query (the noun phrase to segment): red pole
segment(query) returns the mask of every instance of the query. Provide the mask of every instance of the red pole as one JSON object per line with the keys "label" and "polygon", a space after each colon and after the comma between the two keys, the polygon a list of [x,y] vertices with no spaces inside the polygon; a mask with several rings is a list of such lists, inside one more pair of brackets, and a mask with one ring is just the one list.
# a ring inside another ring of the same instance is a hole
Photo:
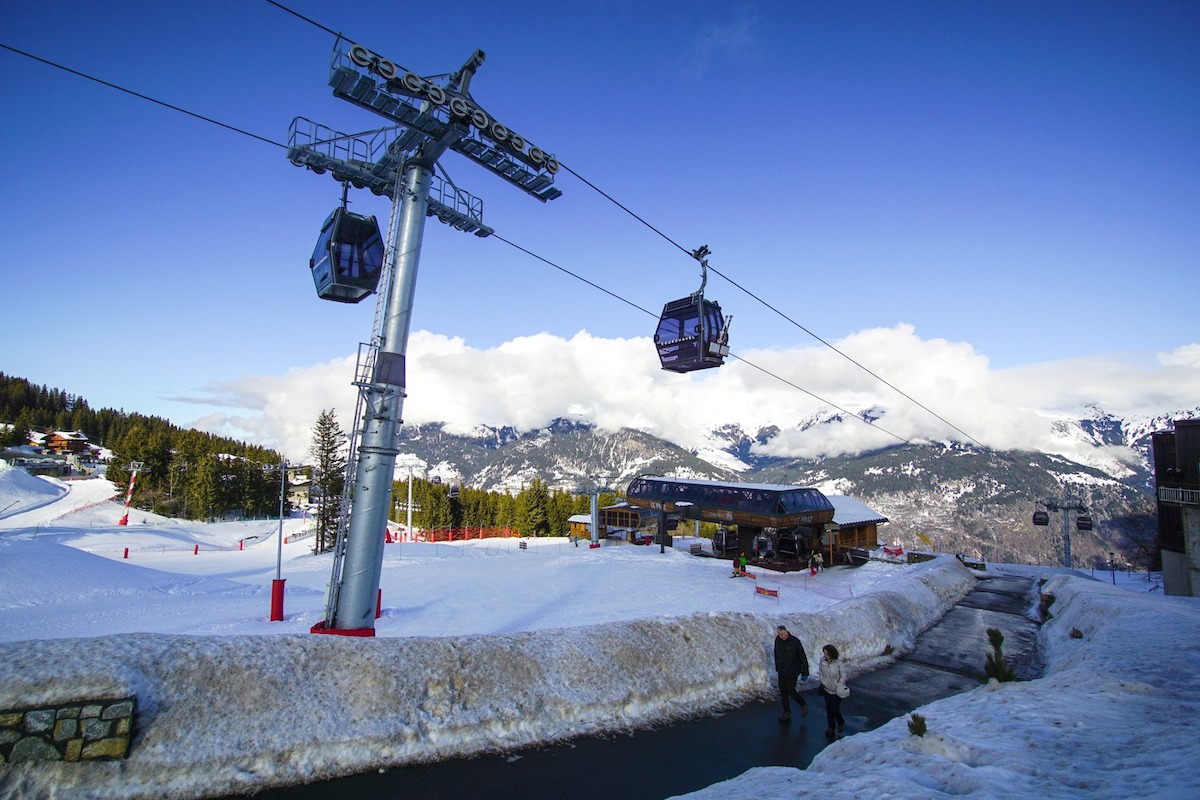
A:
{"label": "red pole", "polygon": [[377,606],[375,616],[378,620],[381,616],[382,590],[381,588],[377,590]]}
{"label": "red pole", "polygon": [[287,579],[276,579],[272,581],[271,612],[270,621],[283,621],[284,617],[284,585]]}
{"label": "red pole", "polygon": [[124,559],[128,559],[129,555],[129,548],[127,547],[125,548],[124,549],[124,553],[123,557]]}
{"label": "red pole", "polygon": [[240,539],[239,540],[239,551],[242,551],[243,549],[244,540]]}
{"label": "red pole", "polygon": [[194,546],[194,555],[197,555],[198,553],[198,544]]}

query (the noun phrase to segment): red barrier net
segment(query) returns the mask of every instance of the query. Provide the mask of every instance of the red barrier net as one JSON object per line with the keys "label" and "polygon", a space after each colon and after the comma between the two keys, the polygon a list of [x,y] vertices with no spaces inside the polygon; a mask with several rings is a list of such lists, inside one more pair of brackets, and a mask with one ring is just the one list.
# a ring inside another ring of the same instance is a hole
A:
{"label": "red barrier net", "polygon": [[515,529],[511,528],[479,527],[465,528],[435,529],[416,532],[416,540],[422,542],[439,542],[462,541],[489,538],[511,538],[520,537],[520,533]]}

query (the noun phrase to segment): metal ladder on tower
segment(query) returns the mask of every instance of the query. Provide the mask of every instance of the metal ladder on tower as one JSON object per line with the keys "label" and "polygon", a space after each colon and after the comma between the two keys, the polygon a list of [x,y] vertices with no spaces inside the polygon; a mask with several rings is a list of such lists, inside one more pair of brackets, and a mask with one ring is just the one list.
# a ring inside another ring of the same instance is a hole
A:
{"label": "metal ladder on tower", "polygon": [[333,564],[328,588],[325,615],[326,627],[333,628],[342,582],[342,571],[352,508],[352,501],[357,473],[359,442],[363,418],[367,410],[369,391],[372,387],[376,355],[382,340],[382,329],[388,301],[388,291],[396,256],[394,244],[404,189],[402,177],[405,165],[402,159],[397,164],[396,178],[387,231],[387,244],[379,284],[383,288],[377,299],[371,339],[370,343],[360,343],[353,384],[359,389],[352,429],[349,440],[343,490],[339,505],[338,524],[333,551]]}

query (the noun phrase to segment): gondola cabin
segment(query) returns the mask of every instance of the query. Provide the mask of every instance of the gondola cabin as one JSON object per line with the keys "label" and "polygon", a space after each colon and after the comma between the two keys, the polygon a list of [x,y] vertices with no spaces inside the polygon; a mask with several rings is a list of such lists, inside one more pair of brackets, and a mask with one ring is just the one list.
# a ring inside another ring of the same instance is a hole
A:
{"label": "gondola cabin", "polygon": [[1032,518],[1032,521],[1035,526],[1047,526],[1049,523],[1049,516],[1047,512],[1043,511],[1035,511]]}
{"label": "gondola cabin", "polygon": [[323,299],[347,303],[357,303],[377,290],[384,257],[384,246],[376,218],[359,215],[339,206],[326,220],[310,261],[310,267],[318,295]]}
{"label": "gondola cabin", "polygon": [[662,369],[681,373],[721,366],[728,352],[728,321],[722,313],[718,303],[695,295],[669,302],[664,307],[654,337]]}
{"label": "gondola cabin", "polygon": [[1082,531],[1089,531],[1093,529],[1093,521],[1089,515],[1079,515],[1076,519],[1076,529]]}

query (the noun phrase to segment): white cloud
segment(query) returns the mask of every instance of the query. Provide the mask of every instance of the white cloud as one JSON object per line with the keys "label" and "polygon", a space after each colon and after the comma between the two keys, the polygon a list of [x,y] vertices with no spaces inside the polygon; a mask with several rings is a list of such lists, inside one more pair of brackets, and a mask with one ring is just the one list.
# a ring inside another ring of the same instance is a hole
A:
{"label": "white cloud", "polygon": [[[899,441],[977,440],[990,447],[1062,451],[1063,441],[1054,435],[1048,411],[1072,415],[1091,403],[1119,415],[1149,415],[1196,407],[1200,393],[1200,345],[1187,345],[1142,362],[1116,356],[1100,356],[997,370],[967,343],[921,338],[911,325],[863,330],[831,344],[879,377],[875,378],[824,345],[740,352],[721,369],[683,375],[663,372],[648,338],[598,339],[583,331],[568,339],[546,333],[521,337],[489,349],[472,348],[462,339],[417,330],[409,338],[405,423],[445,422],[454,432],[466,432],[480,424],[532,429],[559,417],[582,417],[605,429],[638,428],[688,447],[705,447],[707,432],[720,424],[738,423],[751,434],[771,423],[785,430],[769,450],[776,455],[817,456],[879,448]],[[273,375],[245,376],[209,386],[215,411],[193,423],[202,429],[280,448],[292,459],[305,457],[312,425],[323,408],[334,408],[344,429],[352,425],[356,395],[353,356]],[[816,414],[834,412],[827,402],[855,412],[870,408],[883,413],[874,428],[854,419],[819,425],[805,432],[791,429]],[[924,409],[881,382],[886,380],[929,409]]]}
{"label": "white cloud", "polygon": [[1196,370],[1200,369],[1200,344],[1189,344],[1171,351],[1157,354],[1159,362],[1165,366]]}
{"label": "white cloud", "polygon": [[686,76],[695,79],[705,78],[717,65],[729,62],[740,62],[757,57],[761,46],[759,33],[760,19],[757,7],[753,5],[741,5],[731,9],[731,16],[724,20],[710,23],[692,42],[688,60],[683,71]]}

